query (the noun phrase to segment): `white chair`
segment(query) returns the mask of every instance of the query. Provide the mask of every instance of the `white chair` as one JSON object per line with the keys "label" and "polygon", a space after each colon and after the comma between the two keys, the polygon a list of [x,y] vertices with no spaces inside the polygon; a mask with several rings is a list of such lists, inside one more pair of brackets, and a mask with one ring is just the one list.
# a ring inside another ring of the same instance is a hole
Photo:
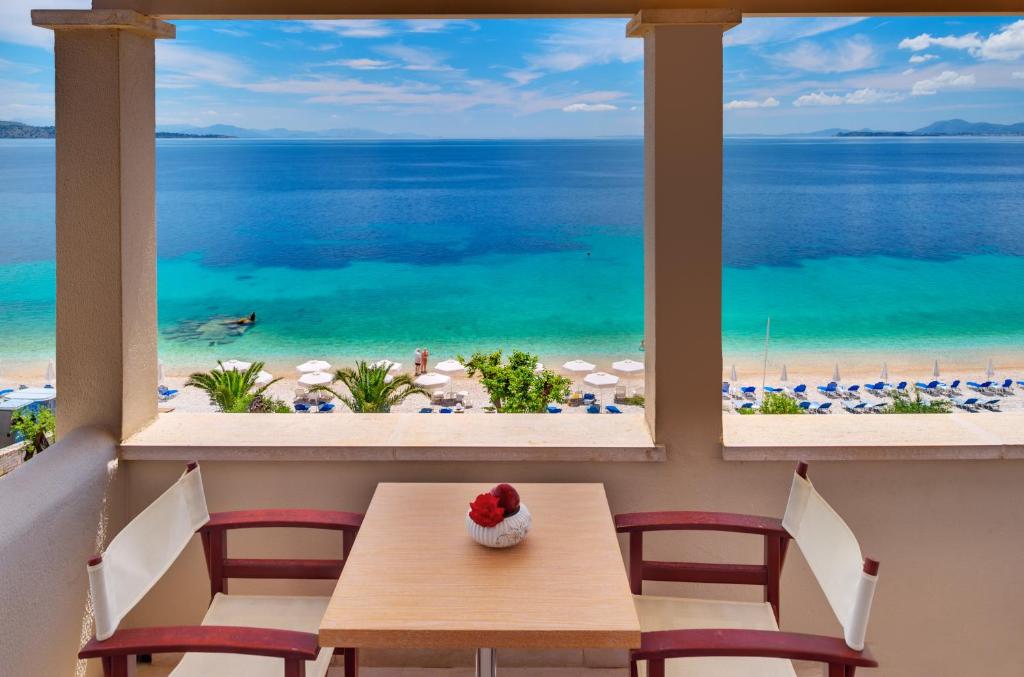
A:
{"label": "white chair", "polygon": [[[632,677],[796,677],[792,659],[826,663],[829,677],[853,677],[856,667],[878,667],[865,646],[865,634],[877,578],[878,562],[863,558],[857,540],[848,526],[817,492],[806,476],[807,465],[800,463],[795,474],[784,518],[779,519],[726,513],[690,512],[656,512],[619,515],[615,517],[617,531],[630,534],[630,583],[641,625],[641,648],[630,653]],[[764,541],[764,561],[760,564],[722,564],[663,562],[643,560],[643,533],[664,530],[718,531],[760,535]],[[790,540],[795,540],[844,630],[843,639],[779,631],[780,575]],[[764,602],[745,602],[642,595],[642,580],[749,585],[764,587]]]}
{"label": "white chair", "polygon": [[[306,596],[227,595],[227,581],[231,578],[266,579],[338,579],[345,560],[314,560],[238,559],[227,557],[227,532],[233,529],[291,527],[342,531],[343,558],[347,558],[363,515],[342,512],[303,510],[253,510],[208,514],[199,466],[193,462],[175,484],[140,513],[111,541],[105,552],[89,561],[88,568],[96,635],[79,653],[79,659],[101,658],[105,677],[128,677],[130,659],[139,654],[184,653],[184,657],[169,675],[178,677],[324,677],[334,650],[317,646],[318,627],[330,598]],[[200,626],[117,629],[122,620],[168,570],[197,531],[202,538],[211,584],[211,603]],[[344,656],[346,677],[356,677],[357,658],[355,649],[338,649]]]}

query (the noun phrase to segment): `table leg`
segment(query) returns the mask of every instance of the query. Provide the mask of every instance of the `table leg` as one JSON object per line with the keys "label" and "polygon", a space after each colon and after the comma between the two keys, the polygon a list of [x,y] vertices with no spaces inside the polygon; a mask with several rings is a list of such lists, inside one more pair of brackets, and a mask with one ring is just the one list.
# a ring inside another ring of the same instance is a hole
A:
{"label": "table leg", "polygon": [[478,648],[476,655],[476,677],[496,677],[496,650],[488,648]]}

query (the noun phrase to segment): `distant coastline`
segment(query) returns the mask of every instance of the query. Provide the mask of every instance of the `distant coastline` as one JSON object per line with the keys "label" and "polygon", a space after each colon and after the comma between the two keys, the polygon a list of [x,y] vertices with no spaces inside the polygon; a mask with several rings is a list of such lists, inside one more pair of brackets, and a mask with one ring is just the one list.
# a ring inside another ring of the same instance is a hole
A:
{"label": "distant coastline", "polygon": [[[55,126],[35,126],[13,121],[0,121],[0,139],[53,139],[57,136]],[[223,134],[205,134],[156,131],[155,138],[172,139],[228,139],[236,137]]]}
{"label": "distant coastline", "polygon": [[791,138],[810,138],[887,137],[1008,137],[1024,136],[1024,122],[1011,124],[1002,124],[982,122],[970,122],[960,119],[952,119],[935,122],[919,129],[895,131],[866,129],[855,130],[832,128],[809,132],[800,132],[774,135],[764,134],[734,134],[726,136],[756,138],[772,136]]}

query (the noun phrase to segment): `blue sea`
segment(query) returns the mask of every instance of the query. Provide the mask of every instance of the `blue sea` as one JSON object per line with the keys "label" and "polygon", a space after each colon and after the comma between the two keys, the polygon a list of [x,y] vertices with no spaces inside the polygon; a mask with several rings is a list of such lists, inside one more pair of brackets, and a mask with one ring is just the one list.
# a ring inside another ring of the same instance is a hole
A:
{"label": "blue sea", "polygon": [[[357,357],[404,356],[423,344],[438,356],[479,349],[522,348],[545,356],[638,357],[643,333],[643,152],[640,140],[550,141],[289,141],[203,139],[157,141],[160,352],[169,364],[196,365],[227,357],[279,360],[300,356]],[[800,139],[738,138],[725,141],[722,350],[729,357],[754,354],[762,348],[766,318],[771,317],[773,351],[797,354],[851,353],[1006,354],[1021,350],[1024,331],[1024,139]],[[54,147],[52,141],[0,141],[0,362],[46,360],[54,351]],[[217,319],[256,311],[259,322],[240,337],[224,332]]]}

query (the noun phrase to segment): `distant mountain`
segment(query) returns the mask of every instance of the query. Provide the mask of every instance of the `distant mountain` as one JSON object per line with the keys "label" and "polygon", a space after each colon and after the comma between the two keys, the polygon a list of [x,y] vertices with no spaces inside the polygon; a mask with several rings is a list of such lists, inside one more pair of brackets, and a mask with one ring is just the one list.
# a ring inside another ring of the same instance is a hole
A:
{"label": "distant mountain", "polygon": [[203,127],[187,125],[161,125],[158,129],[162,131],[180,133],[211,135],[225,135],[238,138],[255,139],[341,139],[364,140],[397,139],[425,139],[429,136],[407,133],[388,133],[375,130],[359,128],[343,128],[314,131],[300,131],[283,128],[261,129],[252,129],[228,125],[219,124]]}
{"label": "distant mountain", "polygon": [[0,139],[49,139],[55,137],[55,127],[51,126],[45,127],[34,126],[12,121],[0,121]]}
{"label": "distant mountain", "polygon": [[[18,122],[6,121],[0,121],[0,139],[55,139],[55,126],[34,126]],[[222,134],[199,134],[164,132],[158,131],[155,138],[232,138],[231,136]]]}
{"label": "distant mountain", "polygon": [[974,123],[959,119],[952,119],[932,123],[924,127],[910,131],[887,131],[865,130],[841,132],[836,136],[847,137],[926,137],[949,136],[1024,136],[1024,123],[1006,124],[1001,124],[981,122]]}

